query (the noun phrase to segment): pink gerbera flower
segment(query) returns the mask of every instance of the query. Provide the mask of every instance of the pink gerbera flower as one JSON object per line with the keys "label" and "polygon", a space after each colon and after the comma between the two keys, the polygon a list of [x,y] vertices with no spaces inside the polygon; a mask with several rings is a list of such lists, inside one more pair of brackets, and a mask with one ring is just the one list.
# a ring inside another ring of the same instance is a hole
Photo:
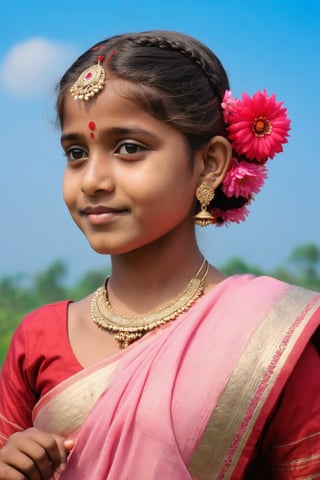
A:
{"label": "pink gerbera flower", "polygon": [[227,127],[229,134],[229,138],[235,151],[240,155],[245,155],[248,159],[262,162],[267,160],[283,150],[282,144],[287,142],[287,138],[290,127],[290,122],[286,113],[287,109],[282,107],[283,102],[277,102],[274,93],[270,98],[264,90],[254,94],[251,99],[245,92],[242,96],[242,101],[238,100],[232,104],[229,96],[226,97],[227,113]]}
{"label": "pink gerbera flower", "polygon": [[224,211],[218,208],[214,208],[211,212],[215,219],[213,223],[214,223],[218,226],[225,225],[227,225],[232,222],[239,224],[240,222],[245,220],[249,212],[246,206],[242,206],[241,208],[235,209],[231,209]]}
{"label": "pink gerbera flower", "polygon": [[232,159],[231,167],[226,174],[223,180],[222,189],[224,193],[228,198],[234,196],[237,198],[241,196],[248,199],[251,198],[253,193],[258,193],[263,185],[265,180],[267,177],[267,171],[266,166],[244,161],[240,162],[235,158]]}

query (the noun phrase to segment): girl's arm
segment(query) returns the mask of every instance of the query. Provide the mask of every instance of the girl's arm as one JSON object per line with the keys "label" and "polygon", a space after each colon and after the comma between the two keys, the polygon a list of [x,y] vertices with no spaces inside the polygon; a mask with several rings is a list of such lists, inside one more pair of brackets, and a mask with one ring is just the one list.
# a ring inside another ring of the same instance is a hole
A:
{"label": "girl's arm", "polygon": [[14,334],[0,375],[0,447],[4,445],[6,441],[13,433],[25,430],[27,428],[32,427],[32,410],[37,401],[36,392],[29,380],[26,365],[26,341],[22,326],[20,326]]}

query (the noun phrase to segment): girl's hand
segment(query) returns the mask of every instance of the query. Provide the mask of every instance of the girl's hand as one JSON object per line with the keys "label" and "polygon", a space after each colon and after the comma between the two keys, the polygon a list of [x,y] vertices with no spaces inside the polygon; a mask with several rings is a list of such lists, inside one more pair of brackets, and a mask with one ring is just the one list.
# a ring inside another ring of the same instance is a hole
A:
{"label": "girl's hand", "polygon": [[45,433],[35,428],[30,428],[22,432],[14,433],[0,450],[0,480],[47,480],[53,477],[54,472],[58,469],[63,470],[65,467],[68,453],[73,447],[73,441],[65,439],[56,435]]}

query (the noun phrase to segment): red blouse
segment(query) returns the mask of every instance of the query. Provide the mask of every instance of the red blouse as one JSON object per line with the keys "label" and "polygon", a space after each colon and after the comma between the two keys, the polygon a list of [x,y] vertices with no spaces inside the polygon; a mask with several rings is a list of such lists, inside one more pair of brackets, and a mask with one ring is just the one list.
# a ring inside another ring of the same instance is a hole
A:
{"label": "red blouse", "polygon": [[59,383],[82,369],[82,367],[74,355],[68,339],[67,328],[67,316],[68,300],[58,303],[46,305],[27,315],[18,327],[13,336],[7,356],[2,369],[0,380],[0,447],[13,432],[32,426],[32,410],[37,401],[47,392]]}

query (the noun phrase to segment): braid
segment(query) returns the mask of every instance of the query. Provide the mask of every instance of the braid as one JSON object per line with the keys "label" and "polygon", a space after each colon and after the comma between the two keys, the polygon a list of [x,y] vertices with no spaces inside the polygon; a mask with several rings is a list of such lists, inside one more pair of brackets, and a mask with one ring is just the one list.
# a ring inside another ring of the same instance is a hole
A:
{"label": "braid", "polygon": [[[211,86],[221,100],[226,89],[219,88],[222,80],[218,77],[216,69],[213,68],[208,59],[196,48],[192,48],[181,41],[170,39],[164,36],[152,36],[147,35],[138,37],[132,36],[127,39],[136,45],[143,46],[148,46],[171,50],[175,51],[186,57],[199,67],[207,78]],[[214,58],[216,64],[223,68],[217,57]],[[212,52],[210,52],[211,62],[212,64]]]}

